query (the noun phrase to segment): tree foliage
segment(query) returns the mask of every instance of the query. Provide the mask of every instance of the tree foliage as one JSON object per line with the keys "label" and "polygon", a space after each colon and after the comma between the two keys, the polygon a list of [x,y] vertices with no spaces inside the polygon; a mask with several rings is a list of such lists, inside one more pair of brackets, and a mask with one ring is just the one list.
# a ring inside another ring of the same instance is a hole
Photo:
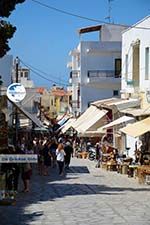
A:
{"label": "tree foliage", "polygon": [[21,3],[22,3],[26,0],[0,0],[0,16],[3,17],[9,17],[9,16],[11,13],[15,8],[16,4]]}
{"label": "tree foliage", "polygon": [[10,48],[8,44],[8,40],[13,37],[14,32],[16,31],[16,27],[13,26],[9,23],[3,20],[1,20],[0,23],[0,57],[3,57],[7,52],[8,50],[9,52]]}
{"label": "tree foliage", "polygon": [[[16,30],[16,27],[12,25],[8,22],[5,22],[7,21],[1,19],[0,22],[0,57],[3,57],[10,49],[9,45],[8,44],[9,38],[10,40],[13,36]],[[16,4],[21,3],[22,3],[26,0],[0,0],[0,16],[1,18],[5,17],[9,17],[9,16],[11,13],[15,8]]]}

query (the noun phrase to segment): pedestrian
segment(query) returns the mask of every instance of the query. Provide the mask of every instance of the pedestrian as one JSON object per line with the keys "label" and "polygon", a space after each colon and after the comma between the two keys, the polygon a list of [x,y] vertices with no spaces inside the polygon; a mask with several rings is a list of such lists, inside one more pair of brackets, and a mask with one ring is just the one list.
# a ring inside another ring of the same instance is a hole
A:
{"label": "pedestrian", "polygon": [[96,157],[97,161],[96,168],[100,168],[102,162],[103,154],[102,148],[102,144],[103,143],[99,142],[97,143],[96,144]]}
{"label": "pedestrian", "polygon": [[59,170],[59,175],[62,176],[64,171],[64,160],[65,154],[64,147],[62,143],[60,143],[57,148],[56,150],[57,162]]}
{"label": "pedestrian", "polygon": [[50,151],[51,141],[47,141],[47,142],[44,146],[43,150],[44,162],[44,176],[48,176],[48,172],[49,168],[51,165],[51,158],[52,156]]}
{"label": "pedestrian", "polygon": [[[32,167],[31,163],[27,162],[28,163],[23,163],[22,166],[22,178],[24,186],[24,188],[23,192],[29,192],[30,190],[30,181],[32,173]],[[23,153],[26,154],[33,154],[32,145],[33,144],[29,143],[27,148],[25,149]]]}
{"label": "pedestrian", "polygon": [[52,167],[55,167],[56,165],[56,151],[58,144],[56,138],[52,138],[51,142],[50,151],[50,152],[52,156]]}
{"label": "pedestrian", "polygon": [[30,191],[30,187],[29,186],[32,173],[32,168],[30,163],[25,163],[23,164],[22,165],[22,178],[24,186],[24,188],[23,192],[29,192]]}
{"label": "pedestrian", "polygon": [[39,147],[38,156],[38,169],[39,175],[43,175],[44,173],[44,151],[43,150],[44,146],[42,145],[43,143],[44,142],[40,141],[39,142],[38,149]]}
{"label": "pedestrian", "polygon": [[68,169],[69,169],[70,162],[71,160],[71,155],[73,158],[73,148],[70,142],[68,141],[67,141],[64,149],[65,153],[65,168]]}

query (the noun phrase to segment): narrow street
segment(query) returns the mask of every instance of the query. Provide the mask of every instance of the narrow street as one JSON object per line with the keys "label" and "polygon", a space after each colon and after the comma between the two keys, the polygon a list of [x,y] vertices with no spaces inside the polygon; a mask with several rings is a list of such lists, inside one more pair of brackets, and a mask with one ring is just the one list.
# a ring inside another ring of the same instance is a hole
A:
{"label": "narrow street", "polygon": [[31,193],[19,193],[16,206],[0,206],[0,224],[3,225],[84,225],[82,224],[91,225],[150,225],[150,186],[146,185],[139,185],[137,180],[133,178],[129,178],[125,175],[118,174],[115,172],[108,172],[103,169],[95,168],[95,163],[85,159],[79,159],[73,158],[72,160],[70,169],[65,177],[59,177],[57,173],[57,168],[51,169],[51,175],[47,177],[40,177],[35,170],[32,179]]}

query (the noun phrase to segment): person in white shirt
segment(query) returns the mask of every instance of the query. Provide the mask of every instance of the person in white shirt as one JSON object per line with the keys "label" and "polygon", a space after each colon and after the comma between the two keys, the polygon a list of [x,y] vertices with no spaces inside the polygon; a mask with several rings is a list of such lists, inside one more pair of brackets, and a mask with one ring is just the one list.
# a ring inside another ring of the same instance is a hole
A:
{"label": "person in white shirt", "polygon": [[56,150],[57,162],[59,170],[59,175],[62,176],[63,175],[64,165],[64,160],[65,154],[64,147],[62,143],[60,143],[57,148]]}

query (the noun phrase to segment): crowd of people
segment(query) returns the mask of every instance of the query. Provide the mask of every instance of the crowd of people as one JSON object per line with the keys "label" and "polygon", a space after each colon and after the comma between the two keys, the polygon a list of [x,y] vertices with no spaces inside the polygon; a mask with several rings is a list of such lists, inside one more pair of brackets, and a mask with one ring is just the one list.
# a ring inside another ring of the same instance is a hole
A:
{"label": "crowd of people", "polygon": [[[76,137],[71,138],[66,136],[49,136],[51,135],[44,136],[36,136],[29,141],[24,137],[22,137],[16,148],[9,146],[8,151],[5,151],[5,154],[36,154],[38,159],[36,165],[28,162],[24,163],[3,163],[0,170],[6,174],[6,189],[11,191],[12,190],[17,192],[18,188],[19,178],[22,177],[23,188],[23,192],[30,192],[30,180],[32,176],[33,168],[37,170],[39,176],[48,176],[54,171],[52,168],[56,169],[58,176],[64,176],[67,171],[70,165],[71,157],[77,156],[78,152],[86,151],[90,152],[91,147],[95,147],[95,159],[97,163],[95,167],[100,167],[103,161],[115,161],[119,164],[121,159],[127,158],[125,154],[123,158],[120,157],[117,149],[110,146],[106,141],[104,142],[99,141],[93,144],[89,139],[84,139]],[[135,153],[135,164],[140,158],[141,152],[137,146]]]}
{"label": "crowd of people", "polygon": [[37,156],[38,161],[36,165],[33,164],[29,162],[23,163],[3,163],[2,166],[1,170],[6,174],[6,189],[10,191],[12,190],[16,192],[18,191],[18,188],[19,178],[21,175],[23,186],[23,192],[29,192],[30,190],[30,182],[32,175],[33,168],[37,170],[39,176],[49,176],[52,170],[52,168],[56,168],[58,175],[59,176],[63,176],[69,168],[71,159],[72,156],[73,158],[73,149],[72,142],[73,141],[68,138],[59,138],[53,137],[44,136],[40,137],[34,137],[30,142],[23,137],[22,138],[18,144],[17,148],[9,147],[8,155],[9,154],[36,154]]}

